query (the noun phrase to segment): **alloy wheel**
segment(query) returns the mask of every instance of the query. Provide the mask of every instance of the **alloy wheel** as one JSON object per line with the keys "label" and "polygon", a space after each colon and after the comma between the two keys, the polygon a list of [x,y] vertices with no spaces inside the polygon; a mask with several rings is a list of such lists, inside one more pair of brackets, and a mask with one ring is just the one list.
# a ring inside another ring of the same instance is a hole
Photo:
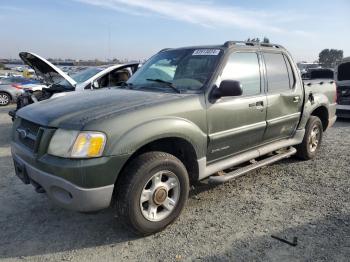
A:
{"label": "alloy wheel", "polygon": [[140,206],[142,214],[147,220],[155,222],[160,221],[164,219],[170,215],[175,208],[179,200],[180,192],[180,184],[179,180],[175,174],[171,171],[163,170],[165,171],[160,171],[155,174],[148,180],[143,189],[141,193],[140,200]]}
{"label": "alloy wheel", "polygon": [[7,105],[9,103],[9,99],[8,95],[4,94],[0,94],[0,105]]}
{"label": "alloy wheel", "polygon": [[311,153],[315,152],[317,149],[319,143],[320,137],[320,130],[318,125],[314,125],[311,131],[309,138],[309,148]]}

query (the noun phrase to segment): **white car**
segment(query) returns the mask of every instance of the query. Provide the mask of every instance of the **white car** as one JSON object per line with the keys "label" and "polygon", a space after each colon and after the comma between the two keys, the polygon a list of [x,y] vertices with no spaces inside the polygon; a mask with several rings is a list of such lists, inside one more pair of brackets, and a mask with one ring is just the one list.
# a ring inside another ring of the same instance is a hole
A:
{"label": "white car", "polygon": [[75,74],[70,76],[54,65],[45,59],[33,53],[27,52],[21,52],[19,55],[26,65],[30,66],[35,71],[37,76],[43,79],[44,84],[36,85],[27,85],[23,88],[36,92],[40,91],[48,93],[50,98],[62,96],[71,91],[78,91],[91,90],[120,85],[121,83],[126,82],[131,75],[138,69],[140,63],[121,64],[109,66],[90,67]]}

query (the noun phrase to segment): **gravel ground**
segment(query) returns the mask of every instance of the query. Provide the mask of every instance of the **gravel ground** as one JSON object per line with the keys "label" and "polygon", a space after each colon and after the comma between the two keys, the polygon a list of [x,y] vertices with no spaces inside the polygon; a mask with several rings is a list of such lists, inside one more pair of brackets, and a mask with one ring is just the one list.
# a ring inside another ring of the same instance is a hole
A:
{"label": "gravel ground", "polygon": [[[350,249],[350,121],[340,121],[325,134],[322,149],[314,161],[301,162],[292,158],[250,173],[238,179],[216,187],[208,187],[204,182],[192,190],[187,206],[179,219],[171,226],[164,231],[152,236],[141,238],[134,235],[118,224],[118,219],[114,217],[112,210],[106,210],[94,215],[85,215],[61,209],[51,204],[44,195],[35,193],[31,186],[26,186],[15,176],[9,146],[11,124],[7,113],[10,107],[0,109],[0,260],[57,261],[113,261],[131,260],[142,261],[210,261],[214,260],[233,261],[349,261]],[[271,234],[290,240],[294,237],[298,237],[298,245],[294,247],[271,238]]]}

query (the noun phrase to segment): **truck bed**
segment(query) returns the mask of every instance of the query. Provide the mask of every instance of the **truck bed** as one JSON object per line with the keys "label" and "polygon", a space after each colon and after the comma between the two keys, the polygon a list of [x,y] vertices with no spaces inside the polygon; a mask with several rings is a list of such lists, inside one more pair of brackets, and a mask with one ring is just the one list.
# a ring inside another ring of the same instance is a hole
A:
{"label": "truck bed", "polygon": [[336,85],[333,79],[314,79],[312,80],[303,80],[304,84],[305,92],[306,96],[312,93],[313,95],[317,95],[317,93],[321,93],[327,96],[328,99],[330,103],[336,102],[336,94],[335,89],[336,91]]}

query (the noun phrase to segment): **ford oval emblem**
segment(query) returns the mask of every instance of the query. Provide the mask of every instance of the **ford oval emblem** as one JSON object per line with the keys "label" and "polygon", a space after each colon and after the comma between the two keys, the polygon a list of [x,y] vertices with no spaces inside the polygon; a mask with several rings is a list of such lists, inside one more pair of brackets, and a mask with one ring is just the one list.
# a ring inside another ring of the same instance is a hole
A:
{"label": "ford oval emblem", "polygon": [[18,132],[20,137],[23,139],[25,139],[28,135],[26,130],[24,129],[20,129],[19,127],[16,131]]}

